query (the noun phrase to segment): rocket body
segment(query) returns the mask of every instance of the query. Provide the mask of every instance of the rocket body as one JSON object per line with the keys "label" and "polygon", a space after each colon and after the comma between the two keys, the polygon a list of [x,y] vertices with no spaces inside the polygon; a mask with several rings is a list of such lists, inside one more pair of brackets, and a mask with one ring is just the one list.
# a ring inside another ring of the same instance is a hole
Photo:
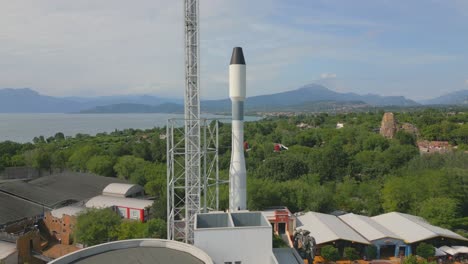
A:
{"label": "rocket body", "polygon": [[231,160],[229,174],[229,207],[230,211],[247,210],[246,189],[246,170],[243,143],[244,141],[244,126],[243,122],[244,118],[244,103],[246,96],[246,66],[242,48],[236,47],[233,51],[229,68],[229,94],[232,104],[232,147]]}

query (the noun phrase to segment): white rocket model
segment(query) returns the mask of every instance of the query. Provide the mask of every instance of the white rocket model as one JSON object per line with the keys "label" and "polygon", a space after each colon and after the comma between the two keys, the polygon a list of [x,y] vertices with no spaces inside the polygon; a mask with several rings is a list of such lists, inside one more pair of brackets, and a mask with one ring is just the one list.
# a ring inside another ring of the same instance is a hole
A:
{"label": "white rocket model", "polygon": [[234,47],[229,68],[229,94],[232,104],[232,147],[231,160],[229,174],[230,178],[229,187],[229,210],[231,211],[246,210],[246,168],[245,163],[243,141],[244,143],[244,126],[243,122],[244,116],[244,101],[246,97],[246,66],[243,52],[241,47]]}

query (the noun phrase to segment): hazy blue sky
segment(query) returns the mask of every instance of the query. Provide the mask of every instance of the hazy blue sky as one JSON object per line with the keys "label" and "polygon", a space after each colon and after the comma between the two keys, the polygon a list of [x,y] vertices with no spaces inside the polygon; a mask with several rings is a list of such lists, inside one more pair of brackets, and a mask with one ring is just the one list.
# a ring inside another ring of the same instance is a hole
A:
{"label": "hazy blue sky", "polygon": [[[290,90],[312,82],[324,83],[334,90],[387,95],[404,95],[413,99],[423,99],[449,92],[468,88],[468,0],[291,0],[200,0],[201,40],[201,86],[203,98],[227,98],[228,65],[232,46],[243,46],[248,67],[248,96]],[[76,95],[81,96],[145,93],[176,97],[183,97],[184,62],[183,57],[183,0],[81,0],[77,1],[51,0],[0,0],[0,87],[29,87],[47,95],[64,96]]]}

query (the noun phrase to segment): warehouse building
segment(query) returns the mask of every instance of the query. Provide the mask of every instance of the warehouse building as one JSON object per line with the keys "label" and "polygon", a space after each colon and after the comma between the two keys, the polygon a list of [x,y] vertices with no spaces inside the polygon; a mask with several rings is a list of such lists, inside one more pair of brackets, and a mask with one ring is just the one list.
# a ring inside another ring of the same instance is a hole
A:
{"label": "warehouse building", "polygon": [[339,216],[340,221],[341,220],[356,231],[367,240],[371,243],[376,246],[377,250],[377,259],[394,257],[402,255],[408,255],[410,248],[409,246],[405,244],[404,240],[397,235],[378,223],[370,217],[350,213],[343,215]]}
{"label": "warehouse building", "polygon": [[344,247],[354,247],[364,256],[364,249],[366,245],[373,245],[377,247],[377,258],[386,258],[406,256],[414,253],[419,243],[424,242],[437,246],[448,245],[465,245],[468,241],[467,239],[447,229],[435,226],[430,224],[421,217],[395,212],[388,213],[372,217],[363,216],[350,213],[338,216],[312,212],[296,214],[297,218],[297,224],[296,228],[310,231],[310,235],[315,238],[320,254],[320,248],[326,245],[334,245],[342,253]]}
{"label": "warehouse building", "polygon": [[417,245],[422,242],[430,243],[435,246],[449,245],[457,245],[461,243],[466,243],[468,239],[461,236],[456,233],[444,228],[439,227],[429,224],[427,221],[420,217],[402,213],[394,212],[384,214],[372,217],[376,222],[392,232],[402,239],[407,244],[411,246],[407,248],[406,255],[412,254],[415,250]]}
{"label": "warehouse building", "polygon": [[297,229],[300,229],[309,231],[311,236],[314,237],[318,248],[317,252],[320,256],[320,248],[326,245],[332,245],[338,248],[341,256],[345,247],[355,247],[361,255],[364,254],[365,247],[371,244],[368,240],[334,215],[330,215],[316,212],[308,212],[303,214],[297,214]]}
{"label": "warehouse building", "polygon": [[100,176],[88,173],[66,172],[41,177],[30,181],[25,181],[19,180],[3,182],[0,183],[0,204],[3,204],[0,208],[0,229],[4,226],[26,218],[40,216],[42,217],[46,211],[48,211],[89,199],[95,196],[100,195],[105,187],[112,183],[126,183],[126,181],[120,179]]}

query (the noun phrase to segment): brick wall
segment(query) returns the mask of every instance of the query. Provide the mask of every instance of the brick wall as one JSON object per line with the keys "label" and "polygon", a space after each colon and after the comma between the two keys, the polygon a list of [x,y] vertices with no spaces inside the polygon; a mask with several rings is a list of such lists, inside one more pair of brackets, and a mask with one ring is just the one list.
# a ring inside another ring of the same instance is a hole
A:
{"label": "brick wall", "polygon": [[57,241],[61,241],[61,244],[69,245],[73,244],[72,236],[73,232],[73,229],[76,224],[76,217],[74,216],[64,215],[60,218],[54,217],[51,212],[47,212],[44,217],[43,221],[51,237],[56,239]]}

